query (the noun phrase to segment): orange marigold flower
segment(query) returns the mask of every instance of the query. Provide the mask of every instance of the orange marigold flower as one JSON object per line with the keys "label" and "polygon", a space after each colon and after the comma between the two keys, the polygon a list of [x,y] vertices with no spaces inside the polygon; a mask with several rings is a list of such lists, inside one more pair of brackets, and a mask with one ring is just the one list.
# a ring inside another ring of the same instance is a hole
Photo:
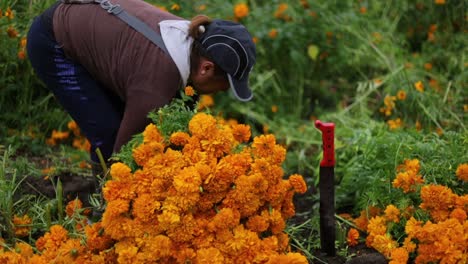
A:
{"label": "orange marigold flower", "polygon": [[397,96],[396,96],[398,100],[405,100],[407,96],[406,92],[402,90],[400,90],[397,92]]}
{"label": "orange marigold flower", "polygon": [[362,14],[366,14],[367,12],[367,8],[365,6],[361,6],[360,9],[360,13]]}
{"label": "orange marigold flower", "polygon": [[406,222],[405,229],[406,235],[407,233],[409,237],[414,237],[415,235],[421,231],[422,225],[422,221],[419,221],[417,220],[413,217],[412,217]]}
{"label": "orange marigold flower", "polygon": [[266,218],[264,214],[260,215],[256,215],[249,217],[247,223],[246,222],[246,227],[250,230],[254,232],[260,233],[266,231],[269,227],[269,221],[267,217]]}
{"label": "orange marigold flower", "polygon": [[170,142],[175,145],[178,146],[183,146],[189,142],[190,136],[190,135],[184,132],[174,132],[170,137]]}
{"label": "orange marigold flower", "polygon": [[270,38],[275,39],[278,35],[278,30],[276,29],[271,29],[268,34],[268,35]]}
{"label": "orange marigold flower", "polygon": [[17,30],[11,25],[7,28],[7,31],[6,31],[9,37],[12,38],[16,38],[19,34]]}
{"label": "orange marigold flower", "polygon": [[151,142],[162,142],[164,139],[162,135],[160,133],[156,125],[152,124],[147,125],[144,131],[143,132],[143,136],[144,140],[143,141],[144,143]]}
{"label": "orange marigold flower", "polygon": [[392,239],[390,235],[386,234],[382,234],[384,235],[376,235],[374,238],[372,245],[375,249],[384,255],[385,257],[390,258],[391,256],[391,252],[398,247],[398,243]]}
{"label": "orange marigold flower", "polygon": [[192,86],[189,86],[185,87],[184,91],[185,95],[189,96],[193,96],[195,95],[195,91],[193,87]]}
{"label": "orange marigold flower", "polygon": [[455,207],[456,203],[456,198],[457,196],[453,193],[451,189],[445,186],[430,184],[432,185],[427,185],[421,188],[421,192],[420,194],[422,201],[420,205],[421,208],[431,211],[435,210],[436,211],[448,211]]}
{"label": "orange marigold flower", "polygon": [[299,253],[294,252],[290,252],[284,255],[273,255],[268,261],[268,263],[273,264],[282,264],[286,263],[295,264],[307,264],[309,263],[306,257],[302,255]]}
{"label": "orange marigold flower", "polygon": [[181,9],[180,5],[178,4],[174,4],[171,6],[171,10],[178,11]]}
{"label": "orange marigold flower", "polygon": [[400,210],[396,207],[393,205],[391,204],[387,206],[384,212],[385,212],[385,219],[386,217],[387,221],[391,221],[397,223],[401,220],[399,218],[400,214]]}
{"label": "orange marigold flower", "polygon": [[23,60],[26,58],[26,53],[24,49],[22,49],[18,51],[17,55],[18,59]]}
{"label": "orange marigold flower", "polygon": [[462,223],[467,220],[467,215],[466,211],[460,208],[455,208],[450,214],[450,218],[453,218],[459,220],[461,224]]}
{"label": "orange marigold flower", "polygon": [[109,236],[105,234],[101,222],[97,222],[97,223],[90,225],[85,226],[84,230],[86,235],[86,245],[90,251],[97,252],[105,250],[111,247],[113,243],[113,241]]}
{"label": "orange marigold flower", "polygon": [[255,156],[260,157],[268,157],[273,150],[274,150],[274,146],[276,145],[276,140],[275,136],[271,134],[266,134],[268,135],[261,135],[254,138],[252,145],[252,152]]}
{"label": "orange marigold flower", "polygon": [[433,67],[431,63],[426,63],[425,62],[424,67],[427,71],[430,71]]}
{"label": "orange marigold flower", "polygon": [[14,215],[13,219],[14,231],[16,236],[19,237],[23,237],[28,236],[31,229],[32,220],[28,215],[24,215],[20,217],[16,215]]}
{"label": "orange marigold flower", "polygon": [[391,262],[390,260],[389,264],[405,264],[407,263],[409,258],[409,254],[407,250],[404,248],[401,247],[391,250],[390,256]]}
{"label": "orange marigold flower", "polygon": [[225,262],[224,257],[221,251],[218,249],[214,247],[209,247],[211,248],[204,248],[197,250],[196,255],[196,262],[194,263],[207,263],[220,264],[224,264]]}
{"label": "orange marigold flower", "polygon": [[10,20],[14,18],[14,13],[13,11],[9,6],[5,12],[5,17],[8,17]]}
{"label": "orange marigold flower", "polygon": [[370,219],[367,228],[368,233],[371,233],[375,235],[383,235],[386,233],[387,229],[386,222],[385,218],[384,218],[380,216],[375,216]]}
{"label": "orange marigold flower", "polygon": [[419,81],[415,83],[414,86],[416,90],[420,92],[424,92],[424,84],[420,81]]}
{"label": "orange marigold flower", "polygon": [[245,3],[239,3],[234,6],[234,15],[237,19],[241,19],[248,16],[249,12],[249,8],[247,4]]}
{"label": "orange marigold flower", "polygon": [[115,180],[127,180],[131,178],[131,176],[132,176],[130,167],[129,167],[125,164],[121,162],[117,162],[112,164],[110,169],[110,173],[111,177]]}
{"label": "orange marigold flower", "polygon": [[278,112],[278,106],[276,105],[272,105],[271,107],[271,111],[274,113]]}
{"label": "orange marigold flower", "polygon": [[215,118],[211,115],[204,113],[196,113],[189,122],[189,130],[192,135],[197,137],[201,139],[205,139],[210,138],[213,134],[214,136],[216,129],[217,131],[217,122]]}
{"label": "orange marigold flower", "polygon": [[78,210],[82,208],[83,205],[81,201],[77,198],[69,202],[68,203],[65,210],[67,215],[70,217],[71,217],[76,213],[78,213]]}
{"label": "orange marigold flower", "polygon": [[201,95],[198,103],[197,108],[198,111],[208,108],[212,107],[214,104],[214,100],[213,96],[209,95]]}
{"label": "orange marigold flower", "polygon": [[307,191],[307,185],[304,180],[302,175],[296,174],[294,174],[289,177],[289,181],[291,185],[297,193],[303,194],[304,193]]}
{"label": "orange marigold flower", "polygon": [[404,193],[412,192],[416,191],[416,188],[418,184],[420,184],[424,183],[424,180],[423,180],[421,175],[413,173],[414,172],[402,172],[398,173],[392,184],[395,188],[400,188],[402,189]]}
{"label": "orange marigold flower", "polygon": [[463,181],[468,181],[468,163],[463,163],[458,166],[456,170],[456,175],[458,178],[459,179]]}
{"label": "orange marigold flower", "polygon": [[236,125],[232,125],[232,133],[234,137],[235,140],[241,143],[244,142],[248,142],[250,139],[251,135],[251,131],[250,126],[243,124],[234,124]]}
{"label": "orange marigold flower", "polygon": [[417,246],[416,245],[412,240],[412,237],[408,237],[410,236],[406,237],[403,243],[403,246],[401,247],[404,247],[408,253],[411,253],[415,251]]}
{"label": "orange marigold flower", "polygon": [[354,228],[350,228],[347,234],[347,242],[349,246],[354,246],[358,244],[359,234],[358,230]]}
{"label": "orange marigold flower", "polygon": [[23,257],[27,258],[27,259],[31,258],[34,254],[33,249],[30,245],[24,242],[19,242],[15,244],[15,251],[21,255]]}
{"label": "orange marigold flower", "polygon": [[440,5],[444,5],[446,2],[446,0],[434,0],[435,4]]}

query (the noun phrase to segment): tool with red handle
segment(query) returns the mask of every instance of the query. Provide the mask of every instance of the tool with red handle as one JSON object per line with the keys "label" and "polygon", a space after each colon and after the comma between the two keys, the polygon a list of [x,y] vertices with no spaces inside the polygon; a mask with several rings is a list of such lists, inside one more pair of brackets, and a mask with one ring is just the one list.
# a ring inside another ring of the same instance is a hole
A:
{"label": "tool with red handle", "polygon": [[334,135],[335,123],[324,123],[319,120],[315,120],[315,125],[322,133],[323,154],[323,158],[320,164],[319,184],[320,198],[320,228],[321,250],[330,256],[336,256],[335,243],[335,220],[334,177],[335,156],[334,147]]}

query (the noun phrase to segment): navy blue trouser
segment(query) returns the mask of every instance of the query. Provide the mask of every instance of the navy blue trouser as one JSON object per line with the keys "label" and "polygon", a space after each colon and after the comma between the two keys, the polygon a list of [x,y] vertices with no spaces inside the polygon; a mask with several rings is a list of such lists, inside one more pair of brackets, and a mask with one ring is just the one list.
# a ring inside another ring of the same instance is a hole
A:
{"label": "navy blue trouser", "polygon": [[83,134],[87,137],[91,144],[91,160],[97,162],[99,161],[95,151],[98,147],[106,160],[111,156],[113,150],[114,144],[123,114],[124,103],[115,95],[106,90],[95,80],[92,77],[83,66],[66,57],[63,50],[54,38],[51,22],[50,24],[40,16],[35,18],[28,33],[27,40],[27,48],[28,56],[35,71],[38,76],[54,94],[60,103],[76,122],[80,128]]}

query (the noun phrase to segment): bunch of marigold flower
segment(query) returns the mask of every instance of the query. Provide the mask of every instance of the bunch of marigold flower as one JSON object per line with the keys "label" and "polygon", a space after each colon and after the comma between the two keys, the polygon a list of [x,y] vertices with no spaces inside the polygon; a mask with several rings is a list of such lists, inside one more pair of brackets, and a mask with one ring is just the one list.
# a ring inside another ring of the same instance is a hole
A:
{"label": "bunch of marigold flower", "polygon": [[[414,263],[465,263],[468,259],[468,240],[466,236],[468,229],[467,213],[468,205],[468,194],[459,196],[446,186],[432,184],[422,185],[424,183],[421,175],[419,175],[420,165],[419,160],[406,160],[397,168],[398,172],[392,186],[401,188],[404,193],[415,192],[419,189],[419,194],[421,201],[419,205],[420,211],[416,215],[413,207],[399,208],[391,204],[383,210],[374,208],[366,214],[364,210],[360,216],[354,220],[356,226],[367,233],[366,245],[374,248],[390,260],[390,264],[400,264],[407,263],[414,254]],[[359,235],[356,231],[351,229],[348,235],[349,243],[355,245]],[[403,236],[393,237],[394,231],[399,225],[404,231]],[[460,172],[461,164],[457,169],[457,177]],[[417,184],[423,187],[416,188]]]}
{"label": "bunch of marigold flower", "polygon": [[168,139],[164,138],[155,125],[149,124],[143,133],[143,142],[132,150],[133,157],[139,169],[132,171],[125,163],[113,163],[110,172],[112,179],[106,183],[103,193],[107,206],[102,219],[103,231],[116,241],[114,248],[119,263],[146,263],[152,261],[163,263],[206,263],[238,263],[242,262],[275,263],[279,261],[292,261],[296,263],[308,263],[302,254],[290,252],[288,236],[284,231],[286,220],[295,214],[292,198],[295,192],[304,193],[307,187],[301,175],[295,174],[286,179],[281,166],[287,151],[277,143],[274,135],[264,135],[257,137],[249,144],[251,133],[247,125],[223,122],[205,113],[194,114],[188,125],[188,132],[175,132]]}

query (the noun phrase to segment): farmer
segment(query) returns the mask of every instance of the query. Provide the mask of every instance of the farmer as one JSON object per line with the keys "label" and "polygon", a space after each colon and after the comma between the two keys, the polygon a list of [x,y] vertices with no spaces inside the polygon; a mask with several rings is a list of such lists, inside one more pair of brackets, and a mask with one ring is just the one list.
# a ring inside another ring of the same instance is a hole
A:
{"label": "farmer", "polygon": [[149,122],[147,115],[151,110],[157,109],[167,104],[178,94],[178,90],[190,84],[199,94],[213,93],[230,89],[239,101],[249,101],[253,95],[248,86],[248,76],[255,62],[255,48],[252,38],[244,26],[237,23],[220,20],[212,20],[205,16],[196,16],[190,22],[140,0],[99,0],[105,4],[122,8],[128,14],[142,21],[161,37],[165,48],[152,42],[139,31],[97,3],[56,3],[35,19],[28,34],[27,49],[29,58],[36,73],[54,94],[60,103],[76,122],[91,143],[91,160],[97,163],[98,159],[95,151],[98,147],[106,160],[134,135],[142,131]]}

